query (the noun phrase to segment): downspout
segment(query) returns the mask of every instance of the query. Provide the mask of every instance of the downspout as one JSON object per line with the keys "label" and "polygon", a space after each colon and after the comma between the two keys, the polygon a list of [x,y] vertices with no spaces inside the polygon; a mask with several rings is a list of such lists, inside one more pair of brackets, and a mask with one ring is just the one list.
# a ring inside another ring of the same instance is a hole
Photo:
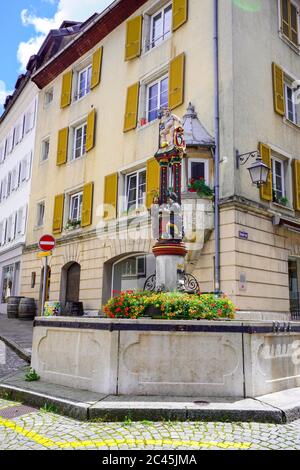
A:
{"label": "downspout", "polygon": [[217,295],[221,290],[220,277],[220,211],[219,207],[220,197],[220,117],[219,113],[220,109],[219,102],[219,30],[218,26],[219,14],[219,0],[214,0],[214,111],[215,135],[214,174],[215,205],[214,216],[215,244],[215,255],[214,278],[214,288]]}

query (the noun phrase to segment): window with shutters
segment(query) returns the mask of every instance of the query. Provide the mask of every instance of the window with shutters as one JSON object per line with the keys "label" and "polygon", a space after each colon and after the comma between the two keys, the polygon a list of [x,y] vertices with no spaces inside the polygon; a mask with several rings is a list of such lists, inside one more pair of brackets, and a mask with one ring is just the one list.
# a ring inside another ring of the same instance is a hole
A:
{"label": "window with shutters", "polygon": [[155,81],[148,84],[147,87],[146,109],[147,121],[149,122],[153,121],[158,118],[158,111],[163,107],[168,107],[168,90],[169,80],[168,75],[166,75]]}
{"label": "window with shutters", "polygon": [[145,206],[146,198],[146,169],[142,169],[132,173],[125,175],[125,188],[126,210],[127,212],[134,211]]}
{"label": "window with shutters", "polygon": [[91,89],[92,67],[91,63],[90,65],[83,69],[78,72],[77,77],[77,89],[74,98],[75,100],[79,100],[86,96],[86,95],[90,93]]}
{"label": "window with shutters", "polygon": [[8,135],[6,139],[5,148],[5,156],[7,156],[11,153],[13,149],[14,137],[14,131],[12,130]]}
{"label": "window with shutters", "polygon": [[82,210],[83,196],[83,192],[80,192],[70,195],[69,204],[69,212],[68,225],[73,224],[80,226],[81,221],[82,217]]}
{"label": "window with shutters", "polygon": [[153,14],[150,18],[150,28],[149,37],[146,43],[146,50],[149,50],[159,45],[165,40],[171,36],[172,30],[172,3],[169,3]]}
{"label": "window with shutters", "polygon": [[280,154],[273,149],[272,148],[271,161],[272,187],[272,201],[277,204],[290,208],[293,197],[292,190],[292,173],[291,160],[290,158]]}
{"label": "window with shutters", "polygon": [[87,123],[85,122],[79,126],[74,128],[73,149],[73,153],[72,158],[75,159],[82,157],[86,153],[86,149],[87,127]]}
{"label": "window with shutters", "polygon": [[293,85],[289,83],[285,83],[285,102],[286,118],[291,122],[297,125],[300,125],[300,111],[299,92],[299,88],[294,87]]}
{"label": "window with shutters", "polygon": [[279,0],[280,22],[280,31],[283,37],[289,41],[293,46],[299,47],[299,3],[295,0]]}

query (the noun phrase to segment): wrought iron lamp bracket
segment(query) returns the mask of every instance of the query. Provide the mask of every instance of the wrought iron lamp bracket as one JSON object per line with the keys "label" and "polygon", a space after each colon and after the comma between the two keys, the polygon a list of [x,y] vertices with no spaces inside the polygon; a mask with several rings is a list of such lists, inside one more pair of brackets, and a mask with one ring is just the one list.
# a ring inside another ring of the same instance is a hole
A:
{"label": "wrought iron lamp bracket", "polygon": [[253,151],[242,154],[241,153],[240,155],[238,150],[236,150],[236,166],[238,170],[239,168],[239,167],[244,165],[251,159],[261,160],[261,157],[258,150]]}

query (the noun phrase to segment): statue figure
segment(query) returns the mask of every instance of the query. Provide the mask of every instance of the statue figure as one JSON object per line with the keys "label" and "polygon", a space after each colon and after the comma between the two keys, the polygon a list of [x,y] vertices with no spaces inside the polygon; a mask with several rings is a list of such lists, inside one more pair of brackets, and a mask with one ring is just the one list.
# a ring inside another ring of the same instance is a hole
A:
{"label": "statue figure", "polygon": [[180,118],[174,114],[172,114],[170,108],[163,108],[161,113],[160,128],[160,148],[171,147],[176,145],[175,140],[175,131],[178,127],[182,128],[182,123]]}

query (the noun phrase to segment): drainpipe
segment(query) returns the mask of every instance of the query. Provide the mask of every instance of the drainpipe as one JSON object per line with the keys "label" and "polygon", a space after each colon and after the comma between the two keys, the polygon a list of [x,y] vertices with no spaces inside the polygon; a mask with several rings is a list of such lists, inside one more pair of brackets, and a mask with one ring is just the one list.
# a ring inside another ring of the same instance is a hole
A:
{"label": "drainpipe", "polygon": [[214,221],[215,231],[215,255],[214,278],[215,292],[218,293],[221,291],[220,278],[220,215],[219,211],[220,189],[220,136],[219,95],[219,37],[218,30],[219,8],[219,0],[214,0],[214,79],[215,83],[214,88],[214,105],[215,139],[215,151],[214,160],[215,164],[214,179],[215,201]]}

